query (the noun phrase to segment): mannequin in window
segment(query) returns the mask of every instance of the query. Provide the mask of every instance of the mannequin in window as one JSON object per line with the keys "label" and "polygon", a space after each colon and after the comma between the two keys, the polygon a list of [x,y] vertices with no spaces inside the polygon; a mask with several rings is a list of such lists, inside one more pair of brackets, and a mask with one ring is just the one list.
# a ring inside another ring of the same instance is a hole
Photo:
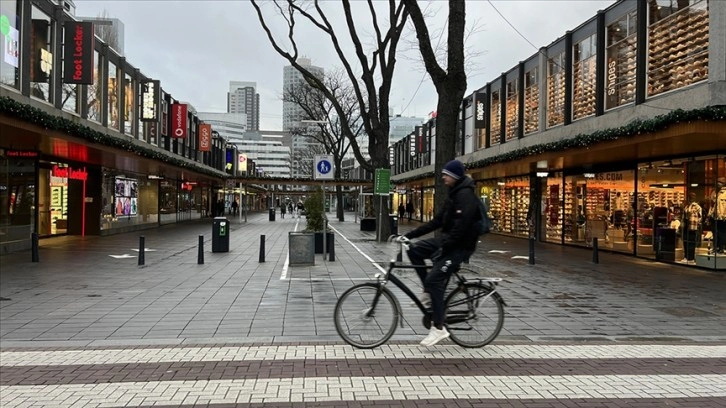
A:
{"label": "mannequin in window", "polygon": [[695,264],[695,250],[698,245],[701,234],[701,229],[703,212],[701,207],[696,200],[696,193],[692,192],[689,195],[688,205],[684,209],[682,226],[683,230],[683,240],[685,256],[681,263]]}

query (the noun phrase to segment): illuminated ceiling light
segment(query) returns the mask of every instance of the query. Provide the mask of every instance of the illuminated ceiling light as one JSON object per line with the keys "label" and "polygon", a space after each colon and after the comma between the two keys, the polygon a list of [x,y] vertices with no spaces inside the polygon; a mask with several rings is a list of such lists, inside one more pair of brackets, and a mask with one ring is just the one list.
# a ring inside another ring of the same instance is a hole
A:
{"label": "illuminated ceiling light", "polygon": [[535,176],[545,178],[543,177],[548,177],[549,173],[550,172],[542,171],[538,171]]}
{"label": "illuminated ceiling light", "polygon": [[698,187],[698,183],[693,183],[689,185],[692,187]]}

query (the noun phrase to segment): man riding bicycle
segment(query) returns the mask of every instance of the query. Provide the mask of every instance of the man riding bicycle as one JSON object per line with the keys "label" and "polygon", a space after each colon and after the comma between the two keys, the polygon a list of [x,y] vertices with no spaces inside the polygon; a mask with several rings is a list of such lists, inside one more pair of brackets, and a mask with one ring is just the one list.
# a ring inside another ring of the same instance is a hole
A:
{"label": "man riding bicycle", "polygon": [[444,296],[446,283],[450,276],[452,268],[456,268],[474,252],[478,238],[477,222],[480,218],[479,202],[475,192],[473,179],[465,175],[464,165],[459,160],[452,160],[446,164],[442,172],[443,183],[449,188],[448,197],[443,207],[431,221],[405,234],[405,238],[416,238],[441,228],[441,236],[421,240],[410,246],[407,253],[413,265],[425,265],[425,259],[431,259],[433,263],[432,269],[428,275],[425,267],[415,269],[423,284],[424,290],[422,300],[430,299],[432,310],[432,324],[429,334],[419,343],[424,346],[433,346],[450,335],[444,325]]}

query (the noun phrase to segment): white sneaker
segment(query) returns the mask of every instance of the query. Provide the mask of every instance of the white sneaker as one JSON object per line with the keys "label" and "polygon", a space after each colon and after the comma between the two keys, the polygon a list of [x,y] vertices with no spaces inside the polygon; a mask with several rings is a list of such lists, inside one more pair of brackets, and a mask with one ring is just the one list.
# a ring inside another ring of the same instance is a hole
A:
{"label": "white sneaker", "polygon": [[678,261],[679,263],[686,264],[688,263],[688,259],[686,258],[681,259],[683,260]]}
{"label": "white sneaker", "polygon": [[419,343],[423,346],[429,347],[434,345],[450,336],[450,334],[444,326],[441,330],[432,325],[429,334]]}

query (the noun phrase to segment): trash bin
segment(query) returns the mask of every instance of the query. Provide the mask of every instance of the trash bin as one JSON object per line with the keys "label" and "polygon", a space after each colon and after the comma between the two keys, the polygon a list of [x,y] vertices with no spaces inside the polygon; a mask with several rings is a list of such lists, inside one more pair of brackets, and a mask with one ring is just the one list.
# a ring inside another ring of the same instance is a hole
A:
{"label": "trash bin", "polygon": [[224,217],[215,217],[213,221],[212,246],[212,252],[229,252],[229,229],[230,225],[228,220]]}
{"label": "trash bin", "polygon": [[275,221],[275,208],[270,208],[269,211],[269,221]]}
{"label": "trash bin", "polygon": [[389,214],[390,232],[391,235],[398,235],[398,216],[395,214]]}

